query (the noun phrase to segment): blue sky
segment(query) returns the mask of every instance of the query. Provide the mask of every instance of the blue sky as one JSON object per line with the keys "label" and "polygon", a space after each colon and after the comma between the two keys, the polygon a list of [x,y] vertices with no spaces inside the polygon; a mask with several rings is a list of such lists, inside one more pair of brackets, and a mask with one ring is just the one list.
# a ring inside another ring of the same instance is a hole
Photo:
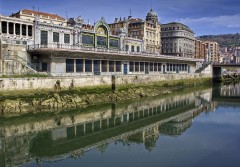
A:
{"label": "blue sky", "polygon": [[144,18],[151,7],[157,12],[161,23],[166,23],[174,21],[181,22],[189,26],[194,31],[196,36],[202,35],[215,34],[236,33],[240,33],[240,0],[0,0],[0,14],[5,15],[9,15],[18,11],[21,9],[33,9],[33,5],[35,9],[45,12],[54,13],[66,18],[66,12],[68,17],[73,17],[82,16],[87,23],[88,20],[92,24],[103,16],[106,20],[109,23],[113,22],[115,17],[127,17],[129,14],[131,9],[133,17]]}

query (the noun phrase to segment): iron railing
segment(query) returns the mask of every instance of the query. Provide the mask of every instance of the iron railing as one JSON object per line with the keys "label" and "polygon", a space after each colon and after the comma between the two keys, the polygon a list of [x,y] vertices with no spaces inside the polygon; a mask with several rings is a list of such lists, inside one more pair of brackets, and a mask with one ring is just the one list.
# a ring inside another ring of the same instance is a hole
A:
{"label": "iron railing", "polygon": [[50,44],[45,44],[47,45],[37,44],[29,45],[28,48],[28,50],[46,50],[50,49],[57,50],[62,50],[67,51],[65,50],[74,51],[84,51],[88,52],[107,53],[113,53],[119,55],[137,56],[150,57],[154,57],[170,59],[177,60],[195,61],[199,61],[201,62],[205,60],[201,59],[198,59],[190,57],[181,57],[170,55],[163,55],[159,53],[140,52],[123,51],[123,50],[111,48],[102,48],[90,46],[77,45],[63,44],[57,44],[54,43]]}

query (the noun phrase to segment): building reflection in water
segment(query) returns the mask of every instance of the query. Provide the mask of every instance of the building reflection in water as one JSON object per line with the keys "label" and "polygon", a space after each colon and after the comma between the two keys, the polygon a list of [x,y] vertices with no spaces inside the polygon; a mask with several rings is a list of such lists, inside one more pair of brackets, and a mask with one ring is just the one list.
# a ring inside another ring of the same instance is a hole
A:
{"label": "building reflection in water", "polygon": [[220,94],[222,96],[232,97],[233,96],[240,96],[240,83],[228,83],[226,84],[221,87]]}
{"label": "building reflection in water", "polygon": [[190,127],[194,118],[202,112],[207,111],[211,111],[217,106],[212,104],[212,89],[208,90],[163,98],[154,98],[140,101],[129,104],[118,104],[106,105],[88,110],[83,112],[75,111],[56,115],[56,114],[36,119],[23,119],[28,120],[9,124],[7,119],[0,128],[0,166],[17,166],[21,164],[25,164],[34,160],[39,161],[52,161],[79,156],[83,156],[85,152],[95,148],[102,152],[106,149],[108,144],[116,141],[120,141],[124,143],[135,142],[144,144],[147,150],[151,151],[155,146],[160,134],[173,136],[180,135]]}

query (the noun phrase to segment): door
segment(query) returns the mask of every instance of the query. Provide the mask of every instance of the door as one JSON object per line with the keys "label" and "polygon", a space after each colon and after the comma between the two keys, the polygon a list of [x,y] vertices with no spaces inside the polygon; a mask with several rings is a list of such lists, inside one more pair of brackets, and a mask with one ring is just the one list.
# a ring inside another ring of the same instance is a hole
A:
{"label": "door", "polygon": [[128,73],[128,65],[126,64],[124,64],[124,74],[127,75]]}
{"label": "door", "polygon": [[149,74],[149,63],[147,61],[145,64],[145,74]]}
{"label": "door", "polygon": [[100,60],[94,60],[94,75],[100,75]]}
{"label": "door", "polygon": [[188,73],[190,73],[190,66],[188,66]]}

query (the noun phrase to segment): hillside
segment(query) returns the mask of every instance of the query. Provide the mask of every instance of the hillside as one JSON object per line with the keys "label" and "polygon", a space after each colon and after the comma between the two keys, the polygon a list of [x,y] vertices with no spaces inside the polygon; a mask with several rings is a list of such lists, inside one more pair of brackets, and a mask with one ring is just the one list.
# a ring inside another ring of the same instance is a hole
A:
{"label": "hillside", "polygon": [[240,46],[240,34],[238,33],[236,34],[229,34],[213,35],[206,35],[200,36],[197,38],[203,41],[209,40],[211,41],[215,41],[219,43],[220,47],[231,46]]}

